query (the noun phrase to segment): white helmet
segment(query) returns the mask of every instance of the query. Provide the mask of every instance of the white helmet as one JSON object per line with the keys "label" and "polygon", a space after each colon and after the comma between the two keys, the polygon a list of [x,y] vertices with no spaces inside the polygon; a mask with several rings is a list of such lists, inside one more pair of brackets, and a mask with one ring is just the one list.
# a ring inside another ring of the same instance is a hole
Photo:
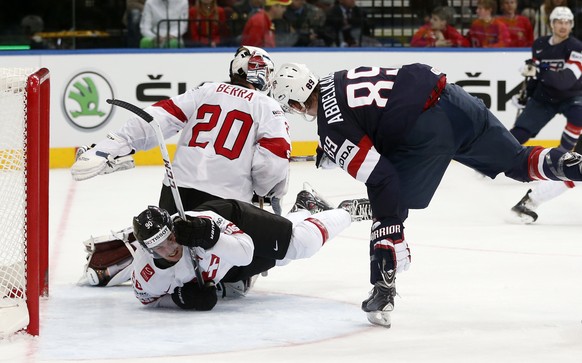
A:
{"label": "white helmet", "polygon": [[554,8],[549,17],[550,23],[551,24],[553,24],[554,20],[562,20],[571,21],[572,23],[572,28],[574,25],[574,17],[572,11],[567,7],[563,6],[559,6],[555,8]]}
{"label": "white helmet", "polygon": [[317,77],[304,64],[292,63],[287,63],[282,65],[275,75],[273,82],[273,98],[278,101],[285,112],[292,112],[293,110],[288,104],[290,100],[300,103],[302,107],[305,107],[304,103],[312,93],[319,81]]}
{"label": "white helmet", "polygon": [[271,78],[274,71],[274,64],[269,54],[263,49],[251,46],[242,46],[236,51],[235,55],[230,64],[230,76],[237,75],[245,79],[259,91],[269,92],[271,87]]}

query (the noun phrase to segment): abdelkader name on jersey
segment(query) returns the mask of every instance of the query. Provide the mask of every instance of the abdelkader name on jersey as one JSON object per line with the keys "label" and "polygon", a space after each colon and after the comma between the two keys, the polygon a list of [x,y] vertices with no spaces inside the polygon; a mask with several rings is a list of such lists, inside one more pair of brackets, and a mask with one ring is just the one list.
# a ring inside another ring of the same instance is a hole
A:
{"label": "abdelkader name on jersey", "polygon": [[330,124],[343,121],[343,118],[337,101],[335,88],[334,81],[334,73],[320,79],[321,94],[322,94],[321,98],[322,106],[324,112],[325,118],[327,123]]}

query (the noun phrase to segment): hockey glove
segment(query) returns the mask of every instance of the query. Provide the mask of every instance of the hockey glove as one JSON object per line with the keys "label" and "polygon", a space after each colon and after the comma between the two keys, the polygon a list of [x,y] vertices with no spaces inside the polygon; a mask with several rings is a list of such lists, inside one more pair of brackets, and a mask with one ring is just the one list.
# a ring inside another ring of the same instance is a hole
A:
{"label": "hockey glove", "polygon": [[370,242],[371,268],[371,274],[372,284],[381,279],[381,270],[395,270],[399,273],[408,270],[411,260],[410,251],[407,243],[404,238],[402,223],[391,220],[375,221],[372,227]]}
{"label": "hockey glove", "polygon": [[328,155],[324,152],[322,148],[318,146],[316,149],[316,160],[315,164],[317,168],[328,169],[332,169],[337,167],[337,165]]}
{"label": "hockey glove", "polygon": [[205,311],[211,310],[217,304],[217,296],[215,284],[212,282],[206,282],[202,288],[198,286],[197,282],[191,281],[180,287],[176,287],[171,295],[173,302],[182,309]]}
{"label": "hockey glove", "polygon": [[525,61],[525,65],[520,69],[521,75],[525,77],[535,77],[536,75],[537,70],[535,65],[531,59],[529,59]]}
{"label": "hockey glove", "polygon": [[178,217],[174,221],[174,231],[176,238],[176,240],[179,244],[190,247],[200,247],[207,250],[213,247],[217,242],[220,236],[220,228],[212,219],[187,216],[187,220],[184,220]]}

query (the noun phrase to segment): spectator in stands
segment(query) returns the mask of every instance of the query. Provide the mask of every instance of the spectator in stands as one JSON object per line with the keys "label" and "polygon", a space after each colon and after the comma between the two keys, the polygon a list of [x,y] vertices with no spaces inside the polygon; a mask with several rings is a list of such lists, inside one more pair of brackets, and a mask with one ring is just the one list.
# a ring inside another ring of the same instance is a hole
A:
{"label": "spectator in stands", "polygon": [[240,43],[240,38],[245,25],[250,17],[260,10],[264,8],[265,0],[241,0],[236,2],[233,6],[233,11],[230,18],[231,23],[230,26],[232,33],[238,35],[238,38],[236,42],[237,47]]}
{"label": "spectator in stands", "polygon": [[[421,24],[425,24],[429,22],[433,14],[433,10],[439,7],[448,7],[448,0],[410,0],[409,2],[411,11],[415,16],[416,20],[415,25]],[[453,22],[449,20],[449,24],[453,25]]]}
{"label": "spectator in stands", "polygon": [[410,45],[413,47],[467,47],[470,45],[467,39],[455,29],[456,28],[449,24],[452,23],[452,16],[454,12],[451,8],[445,7],[436,7],[432,12],[428,23],[420,27],[413,36]]}
{"label": "spectator in stands", "polygon": [[533,29],[535,25],[536,19],[536,14],[543,0],[522,0],[518,2],[518,8],[517,12],[524,16],[528,18]]}
{"label": "spectator in stands", "polygon": [[506,46],[513,47],[531,47],[533,43],[533,28],[528,18],[516,13],[518,5],[518,0],[501,0],[501,6],[502,14],[497,18],[507,25],[510,37],[510,43]]}
{"label": "spectator in stands", "polygon": [[324,35],[325,14],[322,10],[314,5],[307,3],[306,0],[292,0],[291,4],[286,10],[283,17],[297,35],[297,41],[292,45],[301,47],[310,46],[324,46],[325,44],[323,39]]}
{"label": "spectator in stands", "polygon": [[243,30],[241,40],[241,45],[254,46],[264,48],[274,47],[276,46],[273,20],[282,18],[287,6],[291,4],[292,0],[266,0],[264,9],[260,9],[253,15],[249,18]]}
{"label": "spectator in stands", "polygon": [[493,16],[497,9],[497,5],[496,0],[478,0],[476,13],[478,18],[473,21],[467,35],[467,38],[473,47],[494,48],[507,47],[510,43],[510,36],[506,25],[501,21]]}
{"label": "spectator in stands", "polygon": [[189,10],[189,21],[190,37],[194,46],[198,46],[215,47],[221,44],[221,36],[226,36],[228,33],[225,11],[222,7],[217,5],[216,0],[198,0],[195,5],[191,6]]}
{"label": "spectator in stands", "polygon": [[44,21],[40,16],[31,14],[23,17],[21,21],[21,25],[23,32],[29,43],[31,49],[44,49],[48,48],[48,44],[44,41],[42,37],[37,34],[44,30]]}
{"label": "spectator in stands", "polygon": [[182,38],[188,28],[187,22],[188,16],[188,0],[146,0],[145,2],[140,25],[142,36],[140,43],[140,48],[176,48],[182,46],[183,42]]}
{"label": "spectator in stands", "polygon": [[338,0],[336,4],[326,13],[326,30],[328,42],[326,45],[331,46],[347,47],[360,46],[361,44],[362,36],[371,36],[370,28],[365,14],[363,10],[355,4],[355,0]]}
{"label": "spectator in stands", "polygon": [[307,2],[319,8],[326,14],[329,10],[335,4],[335,0],[311,0]]}
{"label": "spectator in stands", "polygon": [[126,0],[126,9],[123,16],[122,21],[126,27],[127,31],[127,46],[131,48],[138,48],[140,44],[141,35],[140,28],[140,23],[144,7],[145,0]]}
{"label": "spectator in stands", "polygon": [[549,19],[549,15],[555,7],[559,6],[563,6],[568,7],[568,0],[544,0],[543,4],[540,6],[539,10],[536,14],[536,18],[534,26],[534,37],[537,38],[543,36],[552,35]]}

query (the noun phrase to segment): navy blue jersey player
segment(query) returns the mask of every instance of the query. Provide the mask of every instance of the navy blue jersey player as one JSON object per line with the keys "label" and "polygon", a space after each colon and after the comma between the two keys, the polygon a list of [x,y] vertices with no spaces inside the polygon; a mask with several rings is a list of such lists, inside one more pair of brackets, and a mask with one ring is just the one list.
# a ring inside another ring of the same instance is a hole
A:
{"label": "navy blue jersey player", "polygon": [[523,111],[516,120],[511,132],[519,142],[523,143],[533,137],[557,114],[563,114],[567,120],[567,124],[561,138],[561,147],[567,150],[572,150],[582,130],[582,42],[571,35],[574,17],[570,9],[566,7],[556,7],[550,15],[550,19],[553,32],[552,36],[541,36],[533,43],[531,65],[523,69],[522,74],[528,78],[527,87],[527,102]]}
{"label": "navy blue jersey player", "polygon": [[[532,48],[532,60],[523,68],[522,73],[527,79],[527,96],[523,111],[516,120],[515,124],[510,131],[520,143],[524,143],[539,132],[556,114],[563,114],[567,121],[561,136],[560,147],[566,150],[572,150],[582,132],[582,42],[570,35],[574,24],[574,17],[569,7],[557,7],[550,13],[551,36],[543,36],[537,39]],[[535,210],[541,204],[560,195],[574,186],[572,182],[563,183],[544,183],[529,190],[526,194],[511,210],[525,223],[535,222],[538,216]]]}
{"label": "navy blue jersey player", "polygon": [[419,209],[427,207],[451,160],[455,160],[493,178],[502,171],[509,177],[524,182],[547,179],[558,180],[564,179],[582,180],[581,155],[561,150],[522,146],[480,100],[466,93],[461,87],[447,83],[445,74],[425,64],[412,64],[397,68],[365,67],[339,71],[318,80],[304,64],[284,64],[276,74],[273,84],[273,95],[285,110],[317,117],[319,144],[317,165],[322,167],[330,163],[338,165],[353,177],[366,184],[374,219],[371,231],[370,246],[371,266],[370,282],[374,285],[369,298],[363,301],[362,307],[371,323],[390,327],[390,312],[394,308],[395,274],[408,268],[410,261],[410,251],[403,232],[409,209]]}

